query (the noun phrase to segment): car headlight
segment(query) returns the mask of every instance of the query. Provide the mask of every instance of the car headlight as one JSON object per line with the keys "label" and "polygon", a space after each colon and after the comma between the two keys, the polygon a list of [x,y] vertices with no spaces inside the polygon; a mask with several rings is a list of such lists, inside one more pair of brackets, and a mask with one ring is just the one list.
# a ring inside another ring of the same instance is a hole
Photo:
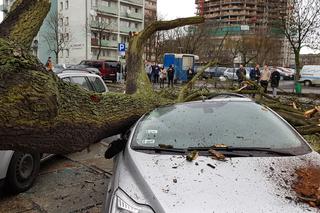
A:
{"label": "car headlight", "polygon": [[114,213],[154,213],[154,212],[149,206],[143,205],[137,203],[124,192],[120,189],[118,189],[115,194],[112,201],[112,207],[111,212]]}

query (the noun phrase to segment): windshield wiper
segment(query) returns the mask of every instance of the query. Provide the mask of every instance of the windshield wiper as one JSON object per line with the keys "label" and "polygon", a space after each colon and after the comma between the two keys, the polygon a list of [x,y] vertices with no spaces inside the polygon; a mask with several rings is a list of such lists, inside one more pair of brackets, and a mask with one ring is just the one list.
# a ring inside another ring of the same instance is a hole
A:
{"label": "windshield wiper", "polygon": [[282,156],[295,156],[293,153],[281,151],[275,150],[270,148],[258,147],[234,147],[230,146],[222,147],[216,147],[212,146],[210,147],[189,147],[188,150],[204,151],[208,151],[209,149],[213,149],[219,151],[231,151],[229,152],[236,151],[251,151],[264,152],[276,154]]}
{"label": "windshield wiper", "polygon": [[165,152],[180,153],[185,154],[186,152],[186,150],[184,149],[172,148],[168,148],[154,147],[138,146],[133,146],[132,149],[135,150],[149,151],[160,152]]}

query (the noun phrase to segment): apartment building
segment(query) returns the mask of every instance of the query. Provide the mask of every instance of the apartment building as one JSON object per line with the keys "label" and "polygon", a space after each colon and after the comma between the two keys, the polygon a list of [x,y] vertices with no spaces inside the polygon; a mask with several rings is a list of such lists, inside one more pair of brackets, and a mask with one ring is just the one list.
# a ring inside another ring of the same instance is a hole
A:
{"label": "apartment building", "polygon": [[279,53],[279,65],[284,66],[288,66],[294,62],[291,49],[284,36],[280,32],[276,25],[288,12],[289,4],[291,0],[195,0],[198,7],[198,13],[203,15],[208,19],[216,21],[219,25],[219,29],[213,30],[215,37],[221,37],[228,33],[228,35],[235,37],[248,34],[253,34],[256,32],[264,30],[269,33],[281,43],[278,53]]}
{"label": "apartment building", "polygon": [[118,50],[118,43],[125,43],[128,48],[128,38],[129,32],[140,32],[144,27],[144,0],[58,0],[58,10],[64,20],[62,28],[64,33],[67,33],[70,40],[69,48],[64,51],[60,56],[63,63],[69,63],[73,64],[78,63],[84,59],[98,59],[119,60],[120,56]]}
{"label": "apartment building", "polygon": [[[98,54],[100,59],[119,60],[120,56],[118,49],[118,43],[125,43],[128,48],[128,38],[129,32],[140,32],[144,27],[144,11],[145,4],[144,0],[52,0],[51,7],[55,10],[58,15],[59,36],[59,40],[64,42],[63,48],[59,52],[59,63],[72,64],[76,64],[85,59],[97,59]],[[37,53],[38,57],[46,57],[52,55],[48,49],[43,49],[44,42],[40,32],[36,39]],[[4,0],[4,4],[0,7],[3,11],[8,12],[11,5],[14,0]]]}

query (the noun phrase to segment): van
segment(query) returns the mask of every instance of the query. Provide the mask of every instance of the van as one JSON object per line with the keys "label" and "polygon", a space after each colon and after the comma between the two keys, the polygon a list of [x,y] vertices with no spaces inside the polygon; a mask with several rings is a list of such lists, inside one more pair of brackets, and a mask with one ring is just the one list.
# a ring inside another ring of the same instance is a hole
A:
{"label": "van", "polygon": [[104,80],[111,80],[112,82],[116,82],[116,75],[118,67],[118,61],[108,60],[84,60],[80,62],[80,65],[85,65],[91,67],[97,68],[101,72],[101,76],[103,79]]}
{"label": "van", "polygon": [[299,82],[304,83],[305,86],[309,86],[313,85],[320,84],[320,65],[304,65],[300,73],[300,77],[301,75]]}

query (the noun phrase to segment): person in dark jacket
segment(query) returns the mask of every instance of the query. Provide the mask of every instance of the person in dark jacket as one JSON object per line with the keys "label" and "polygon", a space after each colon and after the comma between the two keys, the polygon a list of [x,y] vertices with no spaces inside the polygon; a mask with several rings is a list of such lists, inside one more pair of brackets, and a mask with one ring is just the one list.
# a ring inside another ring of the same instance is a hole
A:
{"label": "person in dark jacket", "polygon": [[189,81],[193,78],[194,74],[194,72],[192,68],[190,66],[187,71],[187,80]]}
{"label": "person in dark jacket", "polygon": [[160,67],[156,64],[154,65],[153,74],[153,82],[154,84],[159,83],[159,81]]}
{"label": "person in dark jacket", "polygon": [[168,83],[168,87],[170,87],[170,84],[172,88],[173,86],[174,75],[175,69],[174,71],[173,65],[170,65],[167,71]]}
{"label": "person in dark jacket", "polygon": [[242,64],[241,63],[240,67],[236,72],[236,74],[238,78],[239,88],[241,84],[246,78],[246,71]]}
{"label": "person in dark jacket", "polygon": [[279,85],[280,78],[280,74],[278,70],[276,69],[274,69],[273,72],[272,72],[270,77],[271,85],[273,93],[273,97],[276,97],[277,95],[277,89]]}
{"label": "person in dark jacket", "polygon": [[261,75],[259,67],[259,64],[257,64],[255,68],[251,69],[250,74],[250,80],[255,81],[258,83],[259,83],[259,80]]}

